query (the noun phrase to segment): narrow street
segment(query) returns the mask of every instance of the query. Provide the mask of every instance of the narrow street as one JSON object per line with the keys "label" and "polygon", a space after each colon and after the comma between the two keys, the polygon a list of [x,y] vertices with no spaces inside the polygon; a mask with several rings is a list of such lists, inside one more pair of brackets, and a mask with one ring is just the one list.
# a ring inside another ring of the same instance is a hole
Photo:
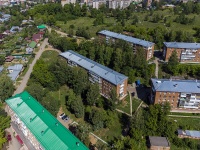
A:
{"label": "narrow street", "polygon": [[36,62],[38,60],[45,49],[45,45],[46,46],[48,42],[48,38],[45,38],[42,44],[43,45],[41,45],[39,50],[35,56],[35,57],[31,64],[30,63],[29,68],[28,70],[23,78],[22,82],[21,83],[16,90],[13,95],[20,93],[24,90],[30,77],[31,73]]}

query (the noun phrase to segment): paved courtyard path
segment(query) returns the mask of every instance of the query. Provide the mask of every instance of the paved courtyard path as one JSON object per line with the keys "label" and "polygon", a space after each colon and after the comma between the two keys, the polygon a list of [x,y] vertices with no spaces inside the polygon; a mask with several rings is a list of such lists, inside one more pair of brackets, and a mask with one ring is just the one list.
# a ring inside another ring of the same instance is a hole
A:
{"label": "paved courtyard path", "polygon": [[32,62],[29,66],[29,68],[24,77],[23,78],[23,79],[20,85],[19,85],[14,93],[14,95],[19,93],[23,92],[23,91],[25,88],[29,79],[34,66],[37,60],[38,60],[45,49],[45,47],[48,43],[48,38],[45,38],[42,44],[43,45],[41,45],[39,50],[35,56],[34,60]]}

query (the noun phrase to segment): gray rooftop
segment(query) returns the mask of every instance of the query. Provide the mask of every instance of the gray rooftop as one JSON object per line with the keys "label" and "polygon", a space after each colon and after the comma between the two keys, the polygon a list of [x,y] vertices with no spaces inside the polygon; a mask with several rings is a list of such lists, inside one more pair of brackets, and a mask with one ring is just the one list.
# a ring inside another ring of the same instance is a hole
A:
{"label": "gray rooftop", "polygon": [[170,147],[170,144],[166,137],[151,136],[149,136],[150,145],[153,146],[157,146]]}
{"label": "gray rooftop", "polygon": [[200,131],[190,130],[185,130],[187,136],[190,136],[196,138],[200,138]]}
{"label": "gray rooftop", "polygon": [[179,80],[163,79],[151,79],[153,86],[155,89],[155,91],[170,92],[175,92],[192,93],[200,93],[200,80]]}
{"label": "gray rooftop", "polygon": [[190,136],[191,137],[196,138],[200,138],[200,131],[192,130],[184,130],[186,131],[179,129],[178,130],[178,135]]}
{"label": "gray rooftop", "polygon": [[200,43],[190,43],[176,42],[164,42],[164,44],[166,47],[173,48],[182,48],[185,49],[183,48],[190,49],[199,49],[200,47]]}
{"label": "gray rooftop", "polygon": [[96,74],[102,78],[116,85],[123,83],[124,80],[128,78],[128,77],[113,70],[98,63],[93,61],[93,60],[87,58],[71,50],[64,52],[59,55],[71,61],[76,63],[78,65],[84,68],[90,72],[92,72]]}
{"label": "gray rooftop", "polygon": [[7,75],[12,79],[10,80],[15,81],[23,68],[23,65],[21,64],[15,64],[17,65],[10,66],[6,69],[10,70],[14,70],[12,72]]}
{"label": "gray rooftop", "polygon": [[23,67],[23,65],[21,64],[16,64],[12,66],[10,66],[6,69],[11,70],[21,71]]}
{"label": "gray rooftop", "polygon": [[113,38],[119,39],[132,43],[143,46],[144,47],[149,47],[154,45],[154,43],[152,42],[147,41],[140,39],[129,36],[124,35],[119,33],[116,33],[111,31],[105,30],[103,30],[97,33],[112,37]]}

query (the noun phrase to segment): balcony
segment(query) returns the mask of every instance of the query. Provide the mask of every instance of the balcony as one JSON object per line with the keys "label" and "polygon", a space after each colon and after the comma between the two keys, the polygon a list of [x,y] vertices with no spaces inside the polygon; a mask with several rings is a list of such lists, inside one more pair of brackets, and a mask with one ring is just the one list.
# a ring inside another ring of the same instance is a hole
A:
{"label": "balcony", "polygon": [[199,103],[198,102],[194,102],[190,101],[189,102],[183,101],[179,101],[179,107],[188,108],[198,109],[199,107]]}

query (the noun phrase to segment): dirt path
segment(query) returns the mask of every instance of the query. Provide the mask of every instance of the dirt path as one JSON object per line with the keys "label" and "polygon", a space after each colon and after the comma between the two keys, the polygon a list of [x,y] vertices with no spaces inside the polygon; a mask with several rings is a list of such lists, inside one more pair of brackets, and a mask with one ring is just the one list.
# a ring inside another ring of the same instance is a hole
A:
{"label": "dirt path", "polygon": [[154,62],[156,65],[155,71],[155,75],[158,79],[158,58],[155,58]]}
{"label": "dirt path", "polygon": [[176,115],[169,115],[167,116],[174,117],[187,118],[200,118],[200,116],[188,116]]}
{"label": "dirt path", "polygon": [[30,77],[31,73],[33,69],[33,67],[38,59],[39,59],[44,50],[46,45],[47,45],[48,41],[48,38],[45,38],[45,39],[40,47],[40,48],[39,50],[35,56],[34,60],[32,62],[29,66],[29,68],[24,77],[23,78],[23,79],[20,85],[19,85],[14,93],[14,95],[19,93],[23,92],[23,91],[25,88],[27,84],[28,80]]}

